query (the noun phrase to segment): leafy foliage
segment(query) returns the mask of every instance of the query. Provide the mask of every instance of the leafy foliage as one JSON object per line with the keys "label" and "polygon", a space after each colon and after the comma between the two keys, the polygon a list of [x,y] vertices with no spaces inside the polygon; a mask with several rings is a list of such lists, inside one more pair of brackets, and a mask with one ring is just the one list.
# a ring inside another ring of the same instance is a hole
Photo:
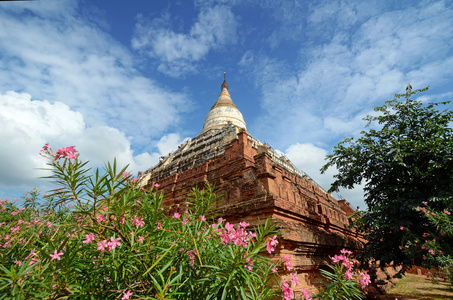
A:
{"label": "leafy foliage", "polygon": [[441,211],[436,211],[426,202],[421,206],[416,207],[415,210],[432,224],[429,232],[425,232],[421,238],[411,232],[407,228],[402,228],[405,233],[401,248],[407,255],[421,257],[423,258],[423,266],[429,268],[433,266],[439,267],[439,271],[432,276],[437,277],[441,277],[453,284],[453,217],[450,215],[453,210],[453,197],[438,199],[431,199],[431,202],[442,202],[446,208]]}
{"label": "leafy foliage", "polygon": [[[278,242],[278,235],[269,219],[250,228],[250,224],[244,221],[234,226],[214,214],[217,198],[212,187],[207,184],[202,191],[194,187],[190,196],[177,212],[165,205],[163,195],[151,190],[142,189],[124,168],[117,172],[116,162],[105,166],[104,173],[97,170],[92,174],[86,163],[80,161],[74,146],[59,149],[56,153],[46,144],[43,148],[41,155],[49,159],[50,177],[59,187],[40,199],[40,193],[35,189],[24,196],[21,209],[16,202],[0,200],[0,299],[222,299],[275,299],[282,296],[284,300],[296,299],[293,288],[299,285],[297,272],[290,274],[291,284],[284,280],[278,281],[278,276],[294,269],[290,257],[286,256],[273,260],[263,253],[273,253]],[[360,299],[362,294],[358,288],[358,283],[350,280],[353,263],[346,257],[353,252],[342,250],[341,262],[332,267],[334,273],[323,272],[327,279],[331,281],[324,292],[312,297],[305,290],[301,290],[301,299],[332,299],[332,295],[344,295],[350,299]],[[364,273],[354,273],[364,287],[370,278]]]}
{"label": "leafy foliage", "polygon": [[354,261],[348,257],[353,253],[343,248],[341,255],[336,255],[332,258],[334,265],[326,263],[327,269],[321,269],[321,273],[327,281],[323,282],[324,287],[319,294],[312,296],[313,299],[330,300],[350,300],[355,299],[357,300],[364,299],[364,294],[359,287],[359,281],[363,289],[371,282],[368,274],[364,272],[361,273],[352,269],[355,267]]}
{"label": "leafy foliage", "polygon": [[124,167],[118,172],[116,163],[106,165],[104,172],[90,170],[79,159],[74,147],[61,148],[55,155],[47,144],[41,154],[49,159],[50,177],[59,187],[41,201],[36,190],[25,196],[22,208],[9,201],[0,200],[0,299],[231,299],[269,299],[281,295],[281,291],[271,287],[278,285],[275,270],[279,262],[262,255],[268,246],[268,240],[274,240],[277,235],[269,220],[252,228],[245,221],[235,226],[215,217],[210,211],[217,198],[212,187],[208,186],[203,190],[193,189],[191,197],[178,213],[170,214],[169,207],[165,206],[162,194],[140,188],[136,180],[129,175]]}
{"label": "leafy foliage", "polygon": [[404,94],[396,94],[393,100],[387,101],[383,106],[374,108],[378,115],[368,116],[364,119],[368,121],[367,131],[362,131],[358,139],[348,138],[338,144],[327,158],[327,163],[322,167],[322,172],[333,166],[339,170],[329,191],[337,191],[339,187],[352,188],[356,185],[364,183],[365,201],[368,208],[356,222],[368,241],[362,255],[363,260],[374,258],[384,263],[402,263],[405,267],[422,263],[422,258],[406,254],[400,249],[405,233],[399,227],[403,227],[419,238],[432,227],[414,208],[427,201],[434,209],[440,211],[445,207],[442,202],[431,200],[435,197],[446,197],[451,195],[453,184],[453,138],[451,124],[453,113],[447,102],[427,103],[410,99],[416,93],[425,91],[429,88],[413,90],[409,84]]}

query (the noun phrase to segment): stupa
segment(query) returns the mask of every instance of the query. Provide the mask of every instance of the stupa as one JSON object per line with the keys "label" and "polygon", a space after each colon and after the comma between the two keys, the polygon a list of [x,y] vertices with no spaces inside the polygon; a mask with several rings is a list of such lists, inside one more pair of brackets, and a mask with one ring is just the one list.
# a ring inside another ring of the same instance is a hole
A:
{"label": "stupa", "polygon": [[354,230],[349,229],[350,220],[348,218],[354,211],[346,200],[337,201],[305,173],[299,170],[282,154],[254,138],[248,131],[242,114],[233,102],[229,93],[229,89],[225,76],[219,96],[207,115],[201,133],[194,138],[186,141],[167,156],[161,158],[160,162],[140,175],[142,186],[150,187],[159,182],[159,188],[166,196],[166,203],[176,210],[182,205],[190,191],[195,186],[203,188],[205,181],[215,186],[218,193],[223,195],[220,200],[222,217],[231,222],[247,221],[252,226],[268,218],[278,225],[277,229],[282,232],[276,252],[276,257],[284,255],[290,256],[302,287],[312,289],[316,282],[320,280],[318,269],[328,258],[343,248],[356,249],[361,248],[362,240]]}

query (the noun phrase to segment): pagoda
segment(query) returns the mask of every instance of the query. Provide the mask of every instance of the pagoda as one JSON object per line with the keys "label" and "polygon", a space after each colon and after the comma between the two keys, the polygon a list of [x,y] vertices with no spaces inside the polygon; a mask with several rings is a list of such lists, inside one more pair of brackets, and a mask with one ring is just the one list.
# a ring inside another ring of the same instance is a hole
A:
{"label": "pagoda", "polygon": [[217,193],[223,195],[220,199],[222,217],[232,223],[246,221],[252,226],[257,225],[262,220],[271,219],[281,233],[274,257],[290,256],[302,287],[313,290],[315,285],[320,279],[318,268],[331,256],[338,253],[343,248],[360,249],[363,241],[354,230],[349,229],[350,220],[347,218],[355,212],[345,200],[337,200],[320,186],[305,173],[299,170],[282,154],[254,138],[248,131],[242,114],[233,102],[229,93],[229,87],[224,76],[219,97],[207,115],[200,135],[186,141],[166,157],[161,157],[159,163],[140,175],[142,185],[149,188],[159,183],[159,188],[166,196],[166,204],[171,206],[173,210],[183,209],[187,196],[193,187],[203,188],[206,182],[215,186]]}

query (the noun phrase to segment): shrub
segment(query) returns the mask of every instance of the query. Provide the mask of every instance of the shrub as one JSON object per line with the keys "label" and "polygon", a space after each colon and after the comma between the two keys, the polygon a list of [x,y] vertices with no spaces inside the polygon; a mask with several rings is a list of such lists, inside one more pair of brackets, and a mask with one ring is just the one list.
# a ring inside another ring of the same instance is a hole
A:
{"label": "shrub", "polygon": [[[87,162],[82,162],[74,146],[60,149],[54,154],[47,143],[40,154],[48,159],[50,178],[58,187],[42,198],[35,188],[20,201],[0,200],[0,299],[256,299],[273,299],[277,297],[290,300],[295,298],[293,288],[299,284],[296,272],[291,274],[291,284],[285,280],[277,281],[278,270],[286,272],[293,269],[290,258],[285,256],[278,260],[274,260],[262,254],[272,254],[278,242],[278,234],[268,220],[253,228],[245,222],[234,225],[213,214],[212,208],[218,197],[214,193],[214,189],[208,185],[202,190],[194,188],[190,196],[177,212],[170,213],[171,208],[163,204],[163,195],[153,190],[144,190],[125,168],[117,171],[116,161],[106,165],[103,171],[97,169],[93,173],[87,166]],[[349,299],[360,298],[359,284],[348,277],[361,277],[362,286],[368,282],[365,273],[352,275],[352,263],[348,257],[351,253],[343,249],[342,256],[333,256],[334,266],[329,266],[333,272],[321,271],[328,280],[325,290],[312,298],[333,299],[332,295],[346,295]],[[302,289],[304,299],[309,299],[310,295]]]}
{"label": "shrub", "polygon": [[168,207],[164,206],[162,194],[140,188],[137,181],[124,168],[117,172],[116,163],[106,165],[103,172],[99,170],[92,171],[81,161],[75,147],[65,147],[54,153],[47,144],[40,154],[49,160],[50,178],[58,187],[40,201],[38,191],[34,190],[20,202],[0,201],[0,299],[67,299],[247,299],[268,299],[283,294],[273,287],[277,282],[275,271],[276,266],[270,258],[260,255],[267,250],[271,253],[276,243],[277,234],[269,220],[253,229],[244,221],[235,226],[211,214],[210,207],[217,200],[212,187],[208,186],[203,190],[194,189],[183,210],[170,215]]}

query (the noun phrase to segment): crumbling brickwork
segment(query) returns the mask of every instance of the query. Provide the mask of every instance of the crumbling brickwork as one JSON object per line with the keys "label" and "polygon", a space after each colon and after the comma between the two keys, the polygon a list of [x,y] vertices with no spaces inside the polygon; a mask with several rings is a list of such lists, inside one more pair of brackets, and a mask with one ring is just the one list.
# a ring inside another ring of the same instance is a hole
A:
{"label": "crumbling brickwork", "polygon": [[183,209],[182,204],[191,189],[195,186],[202,188],[206,181],[215,186],[221,198],[223,217],[231,222],[247,221],[252,225],[257,225],[259,221],[269,218],[278,225],[278,230],[282,232],[275,256],[286,255],[291,257],[301,285],[310,290],[319,278],[318,266],[344,247],[359,249],[362,242],[356,232],[348,229],[349,223],[348,217],[355,211],[344,200],[338,201],[320,187],[307,175],[297,170],[288,159],[280,155],[266,144],[262,144],[243,129],[228,124],[221,129],[207,130],[195,138],[184,143],[174,152],[162,158],[158,165],[141,174],[142,185],[150,187],[155,183],[159,183],[159,189],[165,193],[167,202],[174,210]]}

